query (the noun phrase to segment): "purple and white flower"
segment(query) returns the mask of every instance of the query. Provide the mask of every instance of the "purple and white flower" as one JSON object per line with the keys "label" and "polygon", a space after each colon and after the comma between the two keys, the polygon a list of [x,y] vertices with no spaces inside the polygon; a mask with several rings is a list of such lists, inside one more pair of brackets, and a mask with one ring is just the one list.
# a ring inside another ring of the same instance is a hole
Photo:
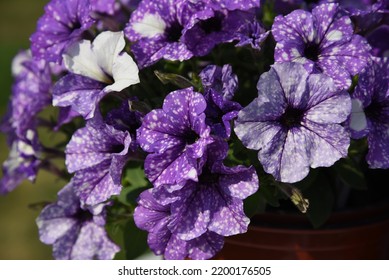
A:
{"label": "purple and white flower", "polygon": [[199,161],[203,156],[207,146],[214,141],[210,134],[210,128],[205,122],[205,117],[206,102],[204,98],[200,93],[194,92],[192,88],[182,89],[171,93],[165,98],[162,109],[153,110],[144,117],[142,125],[139,129],[137,138],[140,145],[143,150],[149,153],[145,161],[145,173],[148,179],[156,186],[167,184],[178,184],[190,179],[197,180]]}
{"label": "purple and white flower", "polygon": [[107,94],[113,92],[119,92],[132,85],[139,83],[138,68],[132,58],[127,53],[122,52],[125,46],[125,42],[123,32],[113,32],[107,31],[98,35],[91,44],[89,40],[84,40],[69,47],[64,55],[64,62],[66,67],[70,73],[58,81],[55,85],[53,91],[53,106],[67,107],[70,106],[73,111],[77,112],[87,119],[92,118],[94,114],[99,101]]}
{"label": "purple and white flower", "polygon": [[42,211],[36,220],[39,230],[40,239],[43,243],[53,245],[53,257],[56,259],[68,260],[69,259],[81,259],[85,260],[92,259],[112,259],[120,248],[110,240],[105,230],[105,214],[104,205],[99,205],[92,209],[81,209],[79,201],[73,190],[74,185],[70,183],[59,192],[57,202],[47,205]]}
{"label": "purple and white flower", "polygon": [[67,47],[79,40],[82,39],[83,33],[89,29],[94,23],[94,19],[91,17],[90,0],[53,0],[45,6],[45,14],[39,19],[36,32],[30,37],[32,54],[35,58],[42,59],[47,61],[60,63],[62,60],[62,54]]}
{"label": "purple and white flower", "polygon": [[99,113],[94,118],[88,121],[85,127],[76,131],[73,135],[65,150],[66,156],[66,165],[69,172],[76,172],[73,181],[75,192],[80,199],[82,206],[86,205],[90,205],[94,206],[107,200],[113,195],[118,195],[122,189],[121,180],[122,170],[128,160],[128,154],[132,151],[129,149],[132,142],[131,136],[128,131],[121,131],[104,122]]}
{"label": "purple and white flower", "polygon": [[295,63],[281,63],[273,65],[269,72],[264,73],[258,82],[258,97],[251,103],[240,111],[236,121],[235,132],[244,145],[251,149],[258,150],[258,158],[267,173],[272,174],[276,180],[293,183],[301,180],[309,173],[309,167],[327,167],[333,165],[335,161],[347,155],[350,139],[348,133],[341,124],[348,118],[351,110],[351,101],[348,93],[335,88],[333,80],[324,74],[309,74],[301,64]]}
{"label": "purple and white flower", "polygon": [[38,141],[37,133],[29,128],[23,137],[17,137],[14,135],[10,135],[11,149],[7,160],[3,164],[2,168],[3,172],[3,176],[0,180],[0,194],[7,194],[16,188],[23,180],[27,179],[32,182],[35,180],[41,161],[41,153],[42,149]]}
{"label": "purple and white flower", "polygon": [[389,168],[389,78],[389,63],[388,58],[374,58],[359,76],[358,83],[352,95],[352,111],[349,124],[353,138],[357,139],[362,138],[367,136],[369,150],[366,159],[370,168]]}
{"label": "purple and white flower", "polygon": [[213,232],[223,236],[230,236],[246,232],[250,220],[245,214],[243,210],[243,200],[257,191],[259,186],[258,178],[255,169],[252,167],[248,168],[243,166],[227,167],[221,161],[226,157],[228,150],[228,146],[226,142],[222,141],[216,141],[207,148],[206,161],[198,177],[198,181],[188,180],[185,185],[181,188],[174,186],[165,186],[155,187],[153,191],[153,196],[163,205],[171,204],[171,212],[174,217],[174,224],[170,225],[170,230],[183,240],[192,240],[201,236],[207,232]]}
{"label": "purple and white flower", "polygon": [[352,23],[348,16],[341,16],[339,13],[339,6],[336,4],[323,4],[314,8],[311,13],[301,10],[296,10],[286,16],[277,16],[274,21],[272,32],[277,43],[275,51],[275,58],[276,62],[285,62],[290,61],[304,64],[307,70],[325,74],[331,77],[339,88],[346,89],[351,86],[351,76],[358,74],[366,66],[369,56],[370,46],[364,38],[358,35],[354,35],[354,31]]}
{"label": "purple and white flower", "polygon": [[238,32],[236,33],[238,34],[236,39],[240,41],[235,45],[238,46],[245,46],[249,45],[250,47],[254,49],[261,50],[261,47],[264,42],[268,36],[270,32],[271,31],[266,31],[264,27],[257,21],[253,21],[255,22],[248,22],[239,28]]}
{"label": "purple and white flower", "polygon": [[239,0],[229,1],[200,0],[192,3],[189,1],[188,6],[191,5],[192,14],[188,23],[185,27],[182,39],[185,43],[188,49],[196,56],[202,56],[208,54],[217,44],[229,42],[234,40],[239,29],[248,22],[251,22],[255,20],[255,8],[259,8],[261,2],[252,0],[248,1]]}
{"label": "purple and white flower", "polygon": [[230,122],[237,116],[241,106],[240,104],[231,100],[234,95],[238,85],[238,80],[236,75],[232,73],[232,67],[229,65],[225,65],[221,67],[214,65],[209,65],[201,71],[200,76],[204,89],[204,97],[207,103],[207,107],[205,111],[206,117],[206,122],[211,128],[211,132],[219,137],[226,138],[230,137],[231,131],[231,127]]}
{"label": "purple and white flower", "polygon": [[11,99],[8,106],[8,110],[0,125],[0,131],[10,133],[8,134],[16,133],[17,136],[23,138],[28,130],[35,129],[37,122],[37,114],[47,106],[51,104],[51,73],[49,65],[43,61],[34,60],[31,56],[30,50],[21,52],[14,58],[12,66],[13,77],[15,81],[13,85]]}
{"label": "purple and white flower", "polygon": [[131,47],[140,68],[148,67],[161,59],[185,61],[189,59],[193,56],[192,52],[188,50],[186,46],[181,39],[183,30],[192,11],[185,9],[188,1],[180,0],[143,0],[132,14],[129,22],[125,29],[126,37],[131,41],[136,43]]}
{"label": "purple and white flower", "polygon": [[152,251],[157,255],[163,255],[165,259],[184,259],[188,257],[192,259],[208,259],[212,257],[223,247],[224,239],[221,235],[209,231],[198,237],[188,241],[181,239],[169,229],[176,223],[176,215],[172,215],[170,205],[162,205],[156,201],[152,194],[152,190],[150,188],[139,195],[138,204],[134,212],[134,219],[136,224],[140,229],[148,231],[148,243]]}

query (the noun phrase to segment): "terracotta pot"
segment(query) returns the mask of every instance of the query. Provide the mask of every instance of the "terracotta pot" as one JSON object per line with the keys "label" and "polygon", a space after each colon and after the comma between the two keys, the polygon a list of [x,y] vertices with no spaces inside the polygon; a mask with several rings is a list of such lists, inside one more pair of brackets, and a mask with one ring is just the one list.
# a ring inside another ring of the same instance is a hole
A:
{"label": "terracotta pot", "polygon": [[316,230],[311,227],[303,215],[269,213],[255,216],[247,233],[227,238],[223,249],[216,258],[221,259],[389,259],[389,202],[373,207],[333,214],[324,228]]}

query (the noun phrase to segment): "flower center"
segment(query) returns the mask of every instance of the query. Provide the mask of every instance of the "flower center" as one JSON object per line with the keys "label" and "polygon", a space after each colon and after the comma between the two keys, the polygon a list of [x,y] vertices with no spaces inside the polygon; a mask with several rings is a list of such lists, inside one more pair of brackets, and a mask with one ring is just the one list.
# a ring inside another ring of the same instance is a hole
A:
{"label": "flower center", "polygon": [[186,132],[185,139],[187,145],[191,145],[195,143],[199,138],[199,135],[193,131],[191,131],[187,133]]}
{"label": "flower center", "polygon": [[315,62],[317,61],[320,54],[320,50],[319,45],[312,43],[310,43],[305,47],[304,52],[304,57],[305,57]]}
{"label": "flower center", "polygon": [[374,100],[372,100],[371,104],[365,108],[365,113],[368,118],[374,121],[380,122],[383,123],[389,123],[389,121],[385,116],[387,115],[382,113],[384,110],[388,111],[389,109],[389,102],[378,102]]}
{"label": "flower center", "polygon": [[89,211],[85,211],[81,209],[79,209],[75,215],[75,218],[81,222],[87,221],[92,219],[93,217],[93,216]]}
{"label": "flower center", "polygon": [[220,13],[216,13],[214,17],[208,19],[200,22],[200,27],[205,33],[206,34],[210,34],[214,32],[220,32],[222,28],[222,19],[223,15]]}
{"label": "flower center", "polygon": [[77,22],[72,23],[71,28],[72,30],[76,30],[81,28],[82,27],[80,22],[79,21],[75,21]]}
{"label": "flower center", "polygon": [[199,182],[202,183],[204,183],[200,185],[204,187],[210,186],[219,182],[219,174],[211,172],[208,167],[205,167],[199,177]]}
{"label": "flower center", "polygon": [[118,145],[113,145],[110,150],[110,152],[115,153],[119,153],[123,151],[124,147],[124,145],[122,144],[116,144]]}
{"label": "flower center", "polygon": [[171,26],[166,29],[166,34],[165,32],[168,42],[174,43],[172,42],[177,42],[180,40],[182,33],[183,27],[178,21],[174,21]]}
{"label": "flower center", "polygon": [[284,126],[288,128],[296,127],[300,125],[304,114],[304,111],[300,109],[289,107],[288,107],[285,112],[281,117],[280,119],[280,123]]}

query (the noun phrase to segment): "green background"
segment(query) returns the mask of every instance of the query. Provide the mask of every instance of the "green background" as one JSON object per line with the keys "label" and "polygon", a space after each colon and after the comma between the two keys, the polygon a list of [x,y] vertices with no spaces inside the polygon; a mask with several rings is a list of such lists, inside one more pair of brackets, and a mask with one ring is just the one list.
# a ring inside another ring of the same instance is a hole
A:
{"label": "green background", "polygon": [[[40,171],[35,184],[26,181],[11,193],[5,196],[0,196],[0,259],[51,259],[51,247],[40,243],[35,220],[41,210],[31,209],[30,205],[38,202],[55,200],[57,191],[64,183],[45,171]],[[20,50],[29,48],[29,36],[35,31],[37,19],[43,14],[43,7],[49,0],[0,0],[0,114],[1,118],[4,114],[11,91],[11,62],[14,55]],[[7,158],[8,150],[5,140],[5,136],[0,133],[0,164]]]}

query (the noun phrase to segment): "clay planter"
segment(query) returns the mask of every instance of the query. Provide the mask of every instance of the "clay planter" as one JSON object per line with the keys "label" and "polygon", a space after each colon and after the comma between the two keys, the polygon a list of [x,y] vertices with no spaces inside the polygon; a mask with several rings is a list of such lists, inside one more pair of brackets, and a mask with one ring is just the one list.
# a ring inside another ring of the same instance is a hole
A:
{"label": "clay planter", "polygon": [[254,217],[247,233],[227,238],[223,249],[215,258],[220,259],[389,259],[389,202],[378,205],[357,210],[334,213],[323,229],[315,230],[307,223],[307,219],[301,215],[270,213],[258,215]]}

